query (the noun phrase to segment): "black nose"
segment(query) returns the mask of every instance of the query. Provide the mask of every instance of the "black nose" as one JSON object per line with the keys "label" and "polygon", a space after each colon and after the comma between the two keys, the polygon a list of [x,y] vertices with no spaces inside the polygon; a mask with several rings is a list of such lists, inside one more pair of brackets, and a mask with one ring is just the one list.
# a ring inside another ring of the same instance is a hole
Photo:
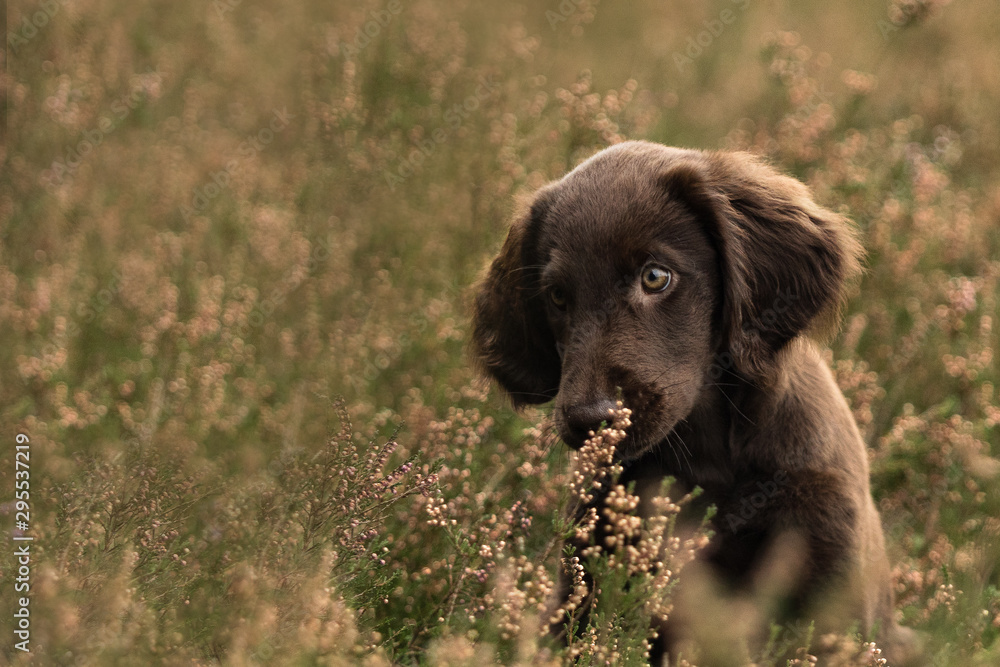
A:
{"label": "black nose", "polygon": [[612,418],[608,412],[617,408],[616,402],[604,399],[591,402],[570,406],[562,408],[563,418],[563,427],[560,432],[563,439],[571,448],[579,449],[590,436],[590,432],[597,432],[602,422],[610,423]]}

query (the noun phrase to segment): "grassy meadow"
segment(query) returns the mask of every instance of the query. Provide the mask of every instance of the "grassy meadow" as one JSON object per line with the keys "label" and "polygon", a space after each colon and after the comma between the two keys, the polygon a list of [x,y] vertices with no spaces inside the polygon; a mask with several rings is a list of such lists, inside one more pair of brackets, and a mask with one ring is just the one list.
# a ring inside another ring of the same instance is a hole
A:
{"label": "grassy meadow", "polygon": [[[463,0],[275,1],[13,0],[7,3],[0,241],[0,519],[0,665],[327,665],[640,664],[649,614],[669,609],[670,586],[623,586],[624,578],[656,579],[656,573],[609,565],[591,622],[567,649],[539,634],[540,616],[559,569],[573,469],[542,408],[517,414],[476,374],[466,354],[471,286],[500,243],[518,201],[598,150],[623,139],[754,151],[809,184],[822,204],[852,216],[868,251],[867,273],[850,302],[828,358],[870,447],[873,491],[885,523],[900,621],[926,634],[928,665],[985,667],[1000,664],[1000,375],[994,354],[1000,338],[1000,8],[994,0],[787,1],[769,0],[556,0],[480,3]],[[880,656],[858,636],[814,636],[806,627],[775,627],[773,641],[742,661],[762,665],[808,664],[816,646],[837,647],[831,665],[877,665]],[[30,653],[18,650],[19,568],[15,550],[30,547]],[[691,540],[665,543],[677,570],[700,545]],[[30,475],[18,475],[16,451],[30,452]]]}

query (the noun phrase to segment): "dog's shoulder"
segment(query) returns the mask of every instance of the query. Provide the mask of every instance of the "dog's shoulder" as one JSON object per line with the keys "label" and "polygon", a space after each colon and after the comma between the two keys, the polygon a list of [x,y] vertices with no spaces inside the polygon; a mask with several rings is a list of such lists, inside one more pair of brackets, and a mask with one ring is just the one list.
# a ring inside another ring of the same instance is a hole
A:
{"label": "dog's shoulder", "polygon": [[799,337],[790,343],[780,356],[779,371],[770,385],[758,390],[758,396],[751,403],[751,422],[745,447],[754,449],[755,457],[770,459],[774,465],[788,469],[833,469],[843,471],[848,477],[868,481],[868,466],[866,448],[851,411],[817,343],[805,337]]}

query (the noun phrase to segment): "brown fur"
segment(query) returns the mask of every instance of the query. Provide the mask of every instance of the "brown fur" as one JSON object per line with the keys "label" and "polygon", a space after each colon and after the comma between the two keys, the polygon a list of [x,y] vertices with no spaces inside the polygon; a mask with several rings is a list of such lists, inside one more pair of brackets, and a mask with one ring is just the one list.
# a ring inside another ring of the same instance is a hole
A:
{"label": "brown fur", "polygon": [[[700,486],[719,509],[705,567],[734,590],[753,585],[780,535],[796,534],[801,558],[788,593],[794,614],[815,614],[820,593],[845,601],[827,624],[847,627],[852,620],[890,646],[897,635],[880,521],[870,494],[866,450],[848,407],[809,333],[825,330],[835,321],[846,284],[859,273],[861,250],[846,219],[816,204],[802,183],[778,173],[749,154],[684,150],[643,142],[626,142],[601,152],[537,193],[529,210],[517,220],[482,283],[474,305],[473,350],[484,371],[498,381],[516,406],[554,401],[554,417],[563,440],[576,448],[603,419],[618,394],[633,411],[633,426],[619,448],[627,479],[647,488],[668,474],[686,488]],[[639,273],[650,264],[671,271],[671,281],[663,291],[644,290]],[[769,492],[763,506],[748,510],[745,502],[765,487]],[[664,634],[666,643],[686,634],[681,621]]]}

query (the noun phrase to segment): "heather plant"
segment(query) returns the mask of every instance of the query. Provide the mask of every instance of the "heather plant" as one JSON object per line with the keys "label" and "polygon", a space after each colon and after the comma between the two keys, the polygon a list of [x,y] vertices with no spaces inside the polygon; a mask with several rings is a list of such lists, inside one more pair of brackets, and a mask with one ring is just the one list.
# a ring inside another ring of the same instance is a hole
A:
{"label": "heather plant", "polygon": [[[628,415],[613,416],[586,452],[571,454],[558,440],[544,407],[514,414],[498,394],[480,383],[466,359],[468,290],[499,243],[518,200],[607,145],[626,139],[753,151],[807,183],[821,202],[852,217],[868,253],[866,273],[848,303],[828,358],[869,446],[875,499],[884,519],[900,620],[924,634],[929,664],[987,666],[1000,660],[1000,493],[997,311],[1000,246],[997,8],[993,2],[748,3],[681,72],[672,58],[726,7],[690,2],[576,3],[573,12],[543,5],[429,0],[320,2],[15,2],[8,5],[0,181],[0,423],[5,443],[30,438],[30,523],[17,529],[13,455],[0,468],[0,511],[6,539],[31,535],[31,654],[14,648],[14,549],[0,559],[0,662],[16,664],[434,665],[642,663],[653,619],[670,615],[674,586],[705,536],[676,524],[683,498],[666,499],[645,519],[635,513],[634,489],[617,486],[606,453]],[[795,664],[874,665],[893,660],[858,635],[817,635],[806,625],[778,627],[749,665]],[[595,579],[560,619],[575,626],[567,646],[546,636],[557,580],[585,568]],[[591,489],[596,473],[609,501],[574,521],[567,509]],[[578,553],[561,549],[565,537],[591,537],[599,510],[615,529]]]}
{"label": "heather plant", "polygon": [[[610,410],[608,427],[592,435],[571,457],[573,470],[570,489],[573,501],[587,508],[563,537],[573,537],[575,544],[589,544],[578,553],[569,544],[561,564],[571,583],[570,595],[546,620],[550,626],[564,625],[567,641],[566,656],[577,664],[594,665],[648,663],[651,642],[656,639],[656,628],[668,620],[672,609],[671,593],[680,571],[707,545],[709,534],[705,523],[684,539],[675,533],[678,512],[691,500],[692,494],[674,502],[666,495],[672,480],[664,480],[659,495],[652,499],[650,516],[639,515],[639,497],[617,481],[622,470],[614,458],[616,445],[625,437],[631,411],[619,401],[617,410]],[[601,504],[592,502],[598,489],[605,489]]]}

